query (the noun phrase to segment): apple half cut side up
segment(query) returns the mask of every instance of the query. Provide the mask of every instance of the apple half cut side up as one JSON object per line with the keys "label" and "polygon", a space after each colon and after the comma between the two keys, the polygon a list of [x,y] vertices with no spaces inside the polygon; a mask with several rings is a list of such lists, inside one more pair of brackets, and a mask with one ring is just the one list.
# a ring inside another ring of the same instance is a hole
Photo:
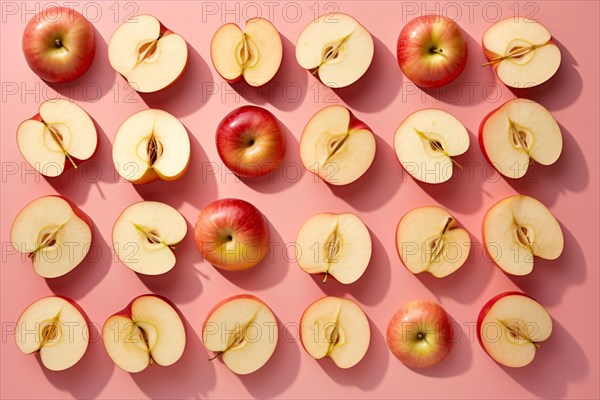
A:
{"label": "apple half cut side up", "polygon": [[83,356],[87,349],[89,340],[88,319],[79,306],[71,300],[57,296],[50,296],[39,299],[24,310],[16,324],[15,336],[16,344],[20,351],[25,354],[39,354],[42,364],[48,369],[54,371],[61,371],[69,368],[77,363]]}
{"label": "apple half cut side up", "polygon": [[455,161],[453,157],[463,154],[468,150],[470,139],[467,131],[463,124],[451,114],[438,109],[424,109],[410,114],[400,125],[397,129],[394,138],[394,147],[398,159],[406,171],[417,180],[427,183],[441,183],[449,180],[452,176],[454,164],[462,169],[459,163]]}
{"label": "apple half cut side up", "polygon": [[148,109],[136,113],[126,119],[118,129],[113,142],[112,157],[116,169],[122,178],[135,184],[147,183],[159,179],[167,181],[177,180],[184,174],[189,165],[191,149],[189,136],[185,127],[177,118],[165,111],[157,109]]}
{"label": "apple half cut side up", "polygon": [[518,292],[505,292],[494,297],[485,304],[478,316],[477,327],[478,338],[482,347],[491,358],[502,365],[515,368],[524,367],[532,362],[538,350],[542,347],[540,343],[545,341],[551,336],[553,324],[551,316],[543,306],[525,294]]}
{"label": "apple half cut side up", "polygon": [[108,45],[109,62],[114,69],[125,78],[136,91],[146,93],[156,92],[175,83],[185,71],[188,61],[188,51],[186,41],[179,35],[174,33],[163,26],[153,15],[139,15],[124,22],[113,34]]}
{"label": "apple half cut side up", "polygon": [[151,295],[143,295],[133,299],[126,308],[111,316],[105,321],[102,331],[102,338],[106,351],[115,364],[126,372],[137,373],[156,363],[162,366],[169,366],[178,361],[184,352],[186,341],[185,327],[178,311],[169,301],[159,296]]}
{"label": "apple half cut side up", "polygon": [[374,43],[371,34],[355,19],[347,14],[337,13],[323,15],[308,24],[299,35],[296,45],[296,58],[300,66],[317,76],[324,85],[334,88],[340,88],[348,86],[358,80],[368,69],[372,61],[374,53]]}
{"label": "apple half cut side up", "polygon": [[183,216],[174,208],[166,204],[153,201],[142,201],[131,205],[124,210],[115,222],[112,233],[114,250],[121,261],[129,268],[138,273],[146,275],[158,275],[170,271],[176,264],[175,246],[183,240],[187,231],[187,224]]}
{"label": "apple half cut side up", "polygon": [[297,261],[302,270],[310,274],[324,274],[323,281],[324,284],[330,275],[342,284],[349,284],[355,282],[363,275],[369,264],[372,251],[371,237],[366,226],[356,215],[348,213],[339,214],[329,213],[321,213],[313,216],[303,224],[298,234],[296,242],[298,250],[298,257]]}
{"label": "apple half cut side up", "polygon": [[92,238],[92,221],[85,213],[69,201],[59,196],[45,196],[37,199],[28,204],[18,213],[13,222],[10,233],[11,244],[18,252],[27,254],[32,261],[34,271],[39,275],[45,278],[54,278],[64,275],[72,270],[82,262],[89,251]]}
{"label": "apple half cut side up", "polygon": [[40,106],[38,114],[20,124],[17,130],[17,142],[19,150],[27,162],[44,176],[55,177],[62,174],[67,160],[73,167],[77,169],[77,162],[89,159],[94,153],[97,147],[97,133],[94,123],[88,114],[79,105],[64,99],[44,101]]}
{"label": "apple half cut side up", "polygon": [[512,275],[526,275],[532,272],[534,264],[534,256],[549,260],[557,259],[563,251],[564,243],[564,236],[559,223],[549,209],[539,201],[531,197],[523,195],[515,195],[502,200],[491,207],[484,218],[483,227],[483,242],[489,257],[505,272]]}
{"label": "apple half cut side up", "polygon": [[283,48],[280,35],[276,29],[269,21],[262,18],[254,18],[246,21],[246,32],[242,31],[236,24],[230,23],[222,25],[216,32],[211,42],[211,58],[214,66],[220,76],[230,83],[234,83],[243,78],[250,86],[259,87],[269,82],[276,74],[281,64],[283,53]]}
{"label": "apple half cut side up", "polygon": [[224,364],[233,372],[240,375],[253,373],[265,365],[272,355],[277,345],[278,339],[277,319],[273,313],[263,301],[251,295],[240,295],[228,298],[217,304],[209,313],[203,325],[202,334],[202,340],[207,349],[215,354],[208,359],[210,362],[220,357]]}
{"label": "apple half cut side up", "polygon": [[402,261],[408,270],[415,274],[427,272],[438,278],[448,276],[460,268],[467,260],[470,250],[470,237],[466,230],[458,227],[456,219],[446,210],[440,207],[431,206],[416,208],[408,212],[399,222],[396,235],[398,252]]}
{"label": "apple half cut side up", "polygon": [[489,61],[482,66],[493,66],[500,80],[509,87],[520,88],[533,87],[543,83],[552,77],[559,68],[561,60],[561,51],[552,40],[551,34],[545,26],[528,18],[521,17],[519,18],[507,18],[496,23],[487,29],[483,36],[482,43],[486,57]]}
{"label": "apple half cut side up", "polygon": [[372,130],[365,124],[354,116],[346,107],[334,105],[324,108],[311,117],[304,129],[300,141],[300,154],[302,162],[306,169],[318,176],[330,185],[345,185],[355,181],[365,174],[374,160],[376,149],[376,141]]}
{"label": "apple half cut side up", "polygon": [[315,359],[330,358],[339,368],[346,369],[352,367],[362,360],[368,349],[370,341],[370,329],[369,322],[365,314],[359,306],[351,300],[329,296],[320,299],[311,304],[303,313],[300,323],[300,335],[302,344],[307,353]]}
{"label": "apple half cut side up", "polygon": [[562,151],[563,141],[560,127],[550,112],[541,105],[531,100],[517,98],[507,102],[487,115],[480,125],[479,134],[480,147],[488,160],[503,176],[514,179],[523,178],[532,163],[537,163],[544,165],[550,165],[557,161]]}

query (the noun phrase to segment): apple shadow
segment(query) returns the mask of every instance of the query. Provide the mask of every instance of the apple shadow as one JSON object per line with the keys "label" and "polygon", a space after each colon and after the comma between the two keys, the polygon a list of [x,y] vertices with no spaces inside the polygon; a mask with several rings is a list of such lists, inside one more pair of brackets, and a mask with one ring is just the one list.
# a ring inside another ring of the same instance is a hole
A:
{"label": "apple shadow", "polygon": [[177,258],[176,264],[172,270],[160,275],[151,275],[137,274],[140,280],[152,293],[156,293],[164,296],[172,300],[177,303],[188,303],[198,298],[202,292],[203,286],[200,277],[201,275],[196,265],[200,264],[201,258],[196,246],[194,239],[194,227],[186,220],[188,230],[184,240],[176,246],[175,254]]}
{"label": "apple shadow", "polygon": [[238,82],[229,84],[232,89],[247,102],[257,105],[261,105],[270,104],[279,110],[286,111],[292,111],[298,108],[302,103],[307,91],[307,72],[296,63],[295,52],[295,45],[280,33],[283,47],[283,56],[281,65],[278,71],[271,81],[260,87],[255,87],[248,85],[244,79]]}
{"label": "apple shadow", "polygon": [[272,223],[268,220],[269,228],[269,250],[261,262],[256,266],[244,271],[229,271],[215,267],[215,270],[226,279],[238,287],[244,290],[263,290],[271,287],[282,281],[290,268],[289,261],[284,260],[284,254],[282,249],[285,249],[285,241]]}
{"label": "apple shadow", "polygon": [[471,304],[478,299],[479,294],[483,291],[493,275],[495,267],[491,262],[487,260],[485,253],[486,251],[483,245],[466,227],[462,226],[462,228],[468,231],[471,242],[471,247],[469,255],[465,263],[458,270],[443,278],[437,278],[429,273],[425,272],[415,275],[422,284],[429,289],[432,294],[438,301],[442,298],[451,298],[462,304]]}
{"label": "apple shadow", "polygon": [[590,174],[585,156],[576,140],[573,136],[564,126],[559,123],[561,129],[563,140],[563,151],[557,162],[549,166],[546,166],[535,163],[530,166],[525,176],[520,179],[505,178],[509,185],[513,187],[518,193],[527,194],[543,202],[545,205],[550,206],[554,204],[560,194],[566,191],[577,192],[583,192],[589,185]]}
{"label": "apple shadow", "polygon": [[370,390],[376,388],[384,378],[389,365],[390,355],[385,338],[382,333],[378,330],[374,322],[367,316],[369,320],[370,330],[371,335],[370,342],[367,352],[362,360],[357,364],[349,369],[342,369],[336,366],[334,362],[327,357],[316,361],[319,365],[327,374],[332,379],[337,383],[344,386],[355,386],[363,390]]}
{"label": "apple shadow", "polygon": [[275,398],[286,390],[294,381],[297,377],[300,367],[300,351],[297,344],[298,338],[297,324],[292,332],[289,326],[283,324],[280,319],[276,316],[279,329],[279,335],[277,344],[274,352],[272,356],[263,367],[251,374],[237,376],[248,391],[255,398]]}
{"label": "apple shadow", "polygon": [[[371,166],[359,179],[351,184],[339,186],[333,185],[328,185],[332,193],[358,210],[363,211],[370,211],[375,210],[387,203],[399,189],[403,178],[401,174],[390,173],[390,165],[398,165],[398,161],[394,150],[382,137],[375,135],[377,148],[375,157]],[[372,193],[377,193],[376,197]]]}
{"label": "apple shadow", "polygon": [[[469,129],[470,144],[468,150],[463,154],[457,157],[452,157],[456,162],[463,166],[462,170],[454,164],[452,176],[448,181],[437,184],[431,184],[414,179],[418,186],[433,199],[439,202],[442,206],[459,212],[472,214],[478,212],[483,201],[483,195],[487,193],[483,189],[483,181],[487,178],[484,172],[480,177],[477,173],[477,166],[488,165],[479,149],[477,137]],[[403,171],[406,175],[410,176],[405,170]],[[488,167],[493,170],[492,166]]]}
{"label": "apple shadow", "polygon": [[564,398],[570,385],[588,376],[590,367],[588,356],[574,337],[557,321],[553,319],[553,330],[549,339],[543,343],[541,349],[537,349],[535,358],[531,364],[523,368],[510,368],[498,364],[498,367],[529,392],[541,398]]}
{"label": "apple shadow", "polygon": [[[345,294],[352,294],[360,303],[368,305],[376,305],[381,302],[389,290],[391,281],[391,267],[390,260],[384,246],[376,235],[369,229],[372,242],[372,255],[368,266],[363,275],[355,282],[349,285],[340,283],[334,277],[329,277],[325,284],[322,283],[323,278],[323,274],[312,274],[311,276],[316,284],[320,287],[324,294],[339,297],[345,297]],[[377,290],[373,290],[376,286]]]}
{"label": "apple shadow", "polygon": [[41,365],[40,356],[36,356],[47,379],[56,389],[68,392],[72,397],[80,399],[86,399],[97,398],[111,379],[115,365],[108,356],[104,347],[101,335],[95,324],[89,324],[90,340],[87,351],[79,362],[67,370],[61,371],[51,371]]}
{"label": "apple shadow", "polygon": [[[424,93],[433,98],[438,102],[464,107],[468,107],[486,101],[490,101],[484,92],[475,90],[476,88],[481,89],[481,82],[497,82],[497,79],[492,67],[484,67],[488,71],[488,79],[483,78],[474,78],[482,74],[481,69],[481,65],[487,61],[479,43],[465,31],[463,31],[467,44],[467,61],[464,69],[460,75],[453,81],[439,88],[420,88]],[[478,50],[478,57],[473,53]],[[471,59],[477,57],[476,61]]]}
{"label": "apple shadow", "polygon": [[247,178],[239,177],[238,179],[248,187],[260,193],[274,193],[281,192],[291,187],[302,178],[305,172],[305,169],[299,157],[300,152],[299,148],[299,144],[297,140],[290,130],[280,121],[286,140],[286,150],[283,162],[278,168],[264,176],[256,178]]}
{"label": "apple shadow", "polygon": [[160,399],[202,398],[207,397],[216,384],[216,374],[214,366],[208,360],[209,356],[204,346],[201,342],[200,337],[195,331],[189,321],[182,315],[186,331],[186,345],[183,355],[175,364],[165,367],[155,364],[138,373],[130,374],[133,381],[149,398]]}
{"label": "apple shadow", "polygon": [[200,209],[217,198],[218,192],[216,177],[220,170],[218,165],[210,161],[207,155],[195,136],[186,127],[190,140],[190,163],[187,170],[181,178],[170,182],[158,179],[152,182],[141,184],[132,184],[133,187],[144,200],[151,200],[165,202],[177,208],[179,206],[186,202]]}
{"label": "apple shadow", "polygon": [[108,45],[102,36],[95,27],[93,27],[95,36],[96,48],[94,58],[88,70],[80,77],[72,82],[62,83],[44,82],[63,97],[79,101],[88,102],[96,102],[106,95],[111,93],[114,85],[118,84],[116,71],[112,67],[108,59]]}
{"label": "apple shadow", "polygon": [[[373,59],[369,68],[362,77],[351,85],[341,88],[334,89],[335,93],[341,99],[350,107],[357,110],[365,112],[373,112],[380,111],[393,102],[400,92],[403,75],[399,67],[396,56],[392,54],[385,44],[373,35],[374,47],[374,54]],[[391,79],[383,81],[381,77],[388,77]]]}
{"label": "apple shadow", "polygon": [[82,262],[70,272],[60,277],[45,279],[48,287],[54,294],[66,296],[75,300],[81,299],[95,288],[108,273],[112,264],[112,250],[102,236],[97,226],[93,223],[92,243],[88,253]]}
{"label": "apple shadow", "polygon": [[[565,244],[563,252],[557,260],[546,260],[536,257],[534,263],[533,271],[529,274],[524,276],[515,276],[506,274],[519,289],[528,294],[541,303],[547,305],[558,305],[569,287],[573,285],[580,286],[586,281],[587,273],[586,269],[587,265],[583,251],[572,232],[561,223]],[[540,285],[543,280],[544,284]]]}
{"label": "apple shadow", "polygon": [[[116,183],[118,174],[115,172],[110,172],[113,164],[112,159],[112,145],[105,132],[93,118],[92,119],[96,127],[98,140],[96,151],[90,159],[78,163],[77,170],[70,165],[66,165],[64,173],[57,177],[43,177],[53,188],[57,192],[78,204],[84,203],[87,198],[92,187],[96,187],[101,197],[107,199],[99,183]],[[64,160],[68,164],[69,160]]]}
{"label": "apple shadow", "polygon": [[188,42],[188,65],[186,70],[178,81],[171,86],[156,92],[150,93],[138,93],[148,107],[161,109],[169,112],[178,117],[190,115],[202,107],[209,99],[213,94],[214,84],[210,68],[197,51]]}
{"label": "apple shadow", "polygon": [[561,53],[561,64],[556,74],[547,81],[537,86],[529,88],[509,88],[516,97],[524,97],[538,102],[551,111],[563,109],[571,105],[577,100],[581,93],[583,86],[583,80],[576,68],[579,65],[574,57],[562,43],[553,37],[552,40],[559,48]]}
{"label": "apple shadow", "polygon": [[457,321],[453,317],[448,314],[454,330],[453,346],[446,359],[435,365],[425,368],[415,368],[407,366],[408,369],[418,374],[434,378],[444,378],[462,375],[468,371],[472,363],[473,355],[471,339],[469,335]]}

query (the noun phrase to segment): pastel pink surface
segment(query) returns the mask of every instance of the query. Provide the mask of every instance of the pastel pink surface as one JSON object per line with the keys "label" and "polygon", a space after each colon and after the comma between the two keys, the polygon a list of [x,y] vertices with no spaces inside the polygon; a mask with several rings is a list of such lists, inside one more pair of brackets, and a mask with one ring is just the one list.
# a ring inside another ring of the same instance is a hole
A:
{"label": "pastel pink surface", "polygon": [[[2,332],[0,373],[2,398],[237,398],[260,397],[303,398],[598,398],[599,352],[599,150],[598,3],[593,1],[497,3],[459,3],[384,2],[381,6],[365,1],[329,3],[298,2],[291,5],[255,2],[282,33],[284,56],[281,69],[270,84],[254,90],[242,83],[231,86],[222,80],[210,64],[209,46],[212,35],[223,22],[240,22],[256,15],[257,9],[242,3],[210,3],[180,2],[97,2],[81,10],[96,27],[97,51],[91,69],[72,85],[47,87],[27,66],[19,44],[26,21],[45,3],[3,2],[0,48],[2,52],[1,155],[2,162],[1,229],[3,261],[0,271]],[[493,22],[516,12],[537,18],[549,28],[562,52],[562,64],[556,76],[543,85],[516,95],[535,99],[551,111],[563,129],[564,154],[553,167],[535,166],[522,181],[503,180],[485,161],[475,136],[482,118],[515,94],[497,80],[491,68],[479,67],[486,61],[480,46],[482,33]],[[94,245],[86,261],[65,277],[45,281],[8,245],[11,221],[24,204],[46,194],[60,194],[72,200],[94,220]],[[153,367],[133,376],[116,368],[105,352],[99,334],[102,322],[134,297],[150,291],[171,299],[185,316],[189,342],[181,361],[169,368]],[[546,203],[560,221],[565,235],[565,249],[558,261],[538,261],[531,276],[510,278],[485,259],[481,241],[481,223],[486,210],[498,200],[515,193],[529,194]],[[178,181],[135,186],[120,180],[111,162],[111,141],[124,118],[147,107],[162,108],[180,118],[191,134],[192,160],[187,173]],[[46,180],[29,167],[18,152],[15,135],[18,124],[36,113],[39,103],[57,94],[74,98],[97,122],[100,145],[94,158],[57,179]],[[138,95],[109,67],[106,43],[119,23],[135,12],[152,14],[188,41],[191,58],[187,72],[176,85],[158,94]],[[258,373],[236,377],[220,361],[207,362],[209,355],[200,341],[201,324],[210,309],[223,298],[241,293],[253,293],[268,303],[281,322],[280,341],[272,358]],[[348,187],[330,187],[302,168],[297,144],[305,124],[316,111],[332,103],[345,104],[377,134],[377,154],[370,171]],[[355,85],[333,93],[296,64],[294,43],[302,28],[318,13],[333,11],[333,6],[357,18],[375,36],[375,56],[370,69]],[[260,266],[242,273],[224,273],[202,262],[193,240],[192,228],[200,210],[215,199],[230,197],[246,199],[263,212],[270,222],[272,250]],[[291,259],[297,231],[312,214],[327,212],[356,212],[370,229],[373,241],[373,259],[362,279],[346,287],[330,279],[326,285],[304,273]],[[392,147],[394,131],[405,116],[426,106],[448,110],[465,124],[472,138],[468,152],[456,160],[465,166],[464,173],[437,187],[417,183],[400,167]],[[528,368],[515,370],[502,367],[490,359],[478,345],[474,328],[479,310],[490,297],[508,290],[523,290],[547,307],[554,319],[554,332]],[[35,357],[19,353],[10,328],[24,308],[38,298],[54,293],[70,297],[80,304],[94,324],[91,343],[84,358],[70,370],[58,373],[42,369]],[[165,276],[142,277],[120,263],[111,248],[110,234],[114,221],[126,206],[141,199],[163,201],[179,209],[189,222],[188,236],[177,248],[178,264]],[[395,52],[397,37],[404,24],[426,8],[458,20],[468,39],[469,57],[464,73],[448,87],[425,93],[401,75]],[[474,239],[471,259],[457,272],[444,280],[410,274],[402,265],[395,248],[396,222],[411,208],[434,204],[449,208]],[[282,167],[260,180],[240,181],[221,164],[214,141],[215,130],[224,115],[243,104],[255,104],[270,110],[284,124],[288,149]],[[372,331],[371,348],[361,363],[349,370],[338,370],[330,360],[315,361],[302,350],[298,337],[298,321],[305,307],[326,294],[356,299],[370,319]],[[385,343],[385,330],[392,313],[405,302],[426,298],[440,303],[454,320],[461,335],[447,359],[431,369],[412,371],[392,356]]]}

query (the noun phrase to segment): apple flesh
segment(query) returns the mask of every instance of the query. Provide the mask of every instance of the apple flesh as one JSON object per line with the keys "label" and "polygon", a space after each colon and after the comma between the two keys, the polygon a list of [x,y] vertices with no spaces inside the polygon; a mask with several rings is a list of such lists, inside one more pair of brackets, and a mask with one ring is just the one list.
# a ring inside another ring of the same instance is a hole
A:
{"label": "apple flesh", "polygon": [[397,240],[397,248],[401,259],[408,270],[414,274],[428,272],[439,279],[451,274],[457,270],[464,264],[468,257],[470,249],[470,237],[466,230],[458,227],[456,218],[451,215],[446,209],[434,206],[415,208],[403,216],[398,225],[396,234]]}
{"label": "apple flesh", "polygon": [[308,70],[320,79],[324,85],[334,88],[339,88],[349,86],[363,76],[368,69],[372,61],[374,53],[374,43],[371,34],[356,19],[349,15],[337,12],[323,15],[308,24],[299,35],[296,44],[296,58],[301,67]]}
{"label": "apple flesh", "polygon": [[386,339],[390,351],[402,362],[406,365],[413,368],[426,368],[438,364],[448,356],[453,346],[453,330],[451,322],[446,312],[439,304],[428,301],[413,301],[406,304],[395,312],[388,325]]}
{"label": "apple flesh", "polygon": [[500,174],[509,178],[518,179],[525,175],[531,163],[550,165],[557,161],[562,151],[563,142],[560,127],[550,112],[538,103],[527,99],[514,99],[508,101],[487,115],[480,125],[479,134],[479,140],[480,146],[485,156]]}
{"label": "apple flesh", "polygon": [[478,338],[482,347],[491,358],[502,365],[516,368],[526,366],[532,362],[541,343],[549,338],[552,332],[552,318],[543,306],[525,294],[518,292],[505,292],[494,297],[487,302],[479,313],[477,324]]}
{"label": "apple flesh", "polygon": [[125,120],[119,128],[114,138],[112,155],[115,167],[122,178],[135,184],[147,183],[159,179],[167,181],[177,180],[185,173],[189,165],[190,157],[190,141],[186,128],[177,118],[165,111],[157,109],[148,109],[136,113]]}
{"label": "apple flesh", "polygon": [[482,45],[485,55],[489,62],[482,66],[492,65],[501,82],[510,87],[519,88],[533,87],[543,83],[552,77],[559,68],[561,60],[561,52],[554,42],[548,29],[540,23],[524,17],[511,18],[500,21],[489,27],[485,32],[482,39]]}
{"label": "apple flesh", "polygon": [[87,113],[79,105],[64,99],[48,100],[41,104],[36,115],[20,124],[17,130],[17,142],[19,150],[27,162],[40,173],[45,176],[54,177],[61,175],[65,168],[66,161],[75,168],[77,168],[77,162],[86,160],[92,157],[97,147],[97,133],[94,123]]}
{"label": "apple flesh", "polygon": [[39,354],[42,364],[48,369],[54,371],[61,371],[69,368],[76,364],[83,356],[87,350],[89,338],[88,320],[82,309],[72,300],[57,296],[50,296],[39,299],[25,309],[17,321],[15,335],[16,345],[23,354]]}
{"label": "apple flesh", "polygon": [[438,15],[424,15],[411,20],[402,30],[399,36],[397,46],[397,58],[401,69],[405,76],[422,88],[436,88],[444,86],[455,80],[465,68],[468,53],[466,41],[463,32],[457,23],[445,17]]}
{"label": "apple flesh", "polygon": [[215,267],[230,271],[246,270],[255,266],[266,256],[269,244],[269,231],[267,220],[259,210],[251,204],[243,200],[235,199],[221,199],[211,203],[201,211],[195,226],[194,238],[197,246],[204,259]]}
{"label": "apple flesh", "polygon": [[43,196],[29,203],[18,213],[13,222],[10,233],[11,244],[18,252],[26,254],[32,260],[34,271],[39,275],[45,278],[55,278],[66,274],[75,268],[84,260],[91,246],[92,236],[92,221],[85,213],[67,199],[59,196]]}
{"label": "apple flesh", "polygon": [[564,237],[559,223],[549,209],[539,201],[531,197],[523,195],[515,195],[502,200],[491,207],[484,218],[483,227],[483,242],[490,258],[505,272],[512,275],[526,275],[532,272],[534,264],[534,256],[549,260],[553,260],[559,257],[563,250],[564,244]]}
{"label": "apple flesh", "polygon": [[243,78],[250,86],[259,87],[269,82],[276,74],[281,64],[283,52],[282,42],[278,31],[268,20],[261,18],[252,18],[246,22],[246,29],[244,33],[236,24],[230,23],[224,24],[216,31],[211,43],[211,58],[214,66],[220,76],[230,83],[237,82]]}
{"label": "apple flesh", "polygon": [[302,345],[308,354],[316,359],[329,358],[340,368],[345,369],[353,367],[363,358],[368,349],[370,341],[370,329],[369,322],[365,314],[357,304],[351,300],[329,296],[320,299],[311,304],[303,313],[300,323],[300,332]]}
{"label": "apple flesh", "polygon": [[126,372],[135,373],[142,371],[155,363],[162,366],[169,366],[178,361],[182,355],[185,348],[186,340],[185,327],[177,310],[167,300],[155,295],[142,295],[132,300],[126,308],[108,318],[104,324],[102,332],[103,343],[108,354],[115,364]]}
{"label": "apple flesh", "polygon": [[114,69],[125,78],[136,91],[144,93],[156,92],[172,85],[182,76],[186,69],[188,61],[188,51],[186,42],[181,36],[171,31],[161,24],[159,20],[150,15],[138,15],[124,22],[113,34],[108,45],[109,62]]}
{"label": "apple flesh", "polygon": [[175,246],[183,240],[187,231],[187,224],[183,216],[174,208],[164,203],[153,201],[142,201],[131,205],[122,212],[113,226],[113,247],[120,260],[128,267],[138,273],[146,275],[158,275],[170,271],[176,263]]}
{"label": "apple flesh", "polygon": [[297,262],[302,270],[310,274],[324,274],[323,284],[330,275],[344,285],[355,282],[363,275],[370,261],[372,249],[371,239],[368,229],[358,216],[350,213],[337,214],[333,213],[321,213],[313,216],[303,224],[297,236],[296,245],[298,253]]}
{"label": "apple flesh", "polygon": [[464,153],[468,150],[470,140],[467,130],[459,120],[447,112],[437,109],[424,109],[410,114],[400,125],[397,129],[394,138],[394,148],[399,161],[407,172],[417,180],[427,183],[442,183],[452,178],[453,164],[460,166],[453,158]]}
{"label": "apple flesh", "polygon": [[302,134],[300,142],[300,154],[303,165],[310,171],[328,183],[334,185],[344,185],[354,182],[366,172],[374,160],[376,149],[375,137],[371,129],[365,124],[354,116],[346,107],[336,105],[325,108],[316,113],[308,122]]}
{"label": "apple flesh", "polygon": [[45,9],[30,19],[25,28],[22,40],[23,53],[28,64],[32,71],[45,81],[53,83],[65,83],[73,81],[83,75],[89,68],[94,59],[96,47],[94,29],[91,24],[83,15],[71,8],[52,6]]}
{"label": "apple flesh", "polygon": [[250,374],[256,371],[266,364],[275,350],[278,339],[278,329],[276,317],[263,301],[252,295],[238,295],[226,299],[217,304],[208,314],[202,328],[202,340],[207,349],[216,354],[208,360],[221,358],[225,365],[233,372],[240,375]]}
{"label": "apple flesh", "polygon": [[216,144],[219,155],[224,164],[238,176],[249,178],[256,178],[270,173],[280,166],[284,159],[286,148],[285,136],[279,123],[275,116],[266,109],[250,105],[241,107],[232,111],[222,120],[217,129],[216,136]]}

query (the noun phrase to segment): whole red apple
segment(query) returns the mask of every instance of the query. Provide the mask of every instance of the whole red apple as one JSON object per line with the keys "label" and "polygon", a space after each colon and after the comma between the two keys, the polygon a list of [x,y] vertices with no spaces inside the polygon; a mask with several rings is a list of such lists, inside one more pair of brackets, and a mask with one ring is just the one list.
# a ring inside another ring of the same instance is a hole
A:
{"label": "whole red apple", "polygon": [[446,358],[453,346],[453,328],[447,313],[439,304],[428,301],[413,301],[406,304],[393,315],[387,328],[386,341],[392,353],[407,366],[417,368],[423,368],[433,366]]}
{"label": "whole red apple", "polygon": [[217,149],[220,157],[226,166],[236,174],[242,177],[254,178],[266,175],[276,169],[283,161],[285,154],[285,136],[277,119],[272,113],[265,109],[260,107],[250,105],[238,108],[229,113],[221,122],[217,128],[216,137]]}
{"label": "whole red apple", "polygon": [[437,15],[424,15],[411,20],[402,30],[399,36],[397,46],[397,57],[400,67],[405,75],[418,86],[425,88],[437,88],[446,85],[454,80],[461,74],[465,67],[467,58],[467,46],[463,32],[457,23],[445,17]]}
{"label": "whole red apple", "polygon": [[46,82],[65,83],[77,79],[87,71],[93,61],[95,53],[95,37],[94,30],[90,22],[78,12],[70,8],[60,7],[51,7],[39,13],[28,22],[23,33],[22,46],[25,58],[32,71]]}
{"label": "whole red apple", "polygon": [[222,199],[213,202],[201,211],[195,226],[194,238],[197,246],[204,259],[214,266],[225,270],[234,271],[244,270],[254,267],[264,258],[268,251],[269,231],[266,219],[258,209],[246,201],[237,199]]}

